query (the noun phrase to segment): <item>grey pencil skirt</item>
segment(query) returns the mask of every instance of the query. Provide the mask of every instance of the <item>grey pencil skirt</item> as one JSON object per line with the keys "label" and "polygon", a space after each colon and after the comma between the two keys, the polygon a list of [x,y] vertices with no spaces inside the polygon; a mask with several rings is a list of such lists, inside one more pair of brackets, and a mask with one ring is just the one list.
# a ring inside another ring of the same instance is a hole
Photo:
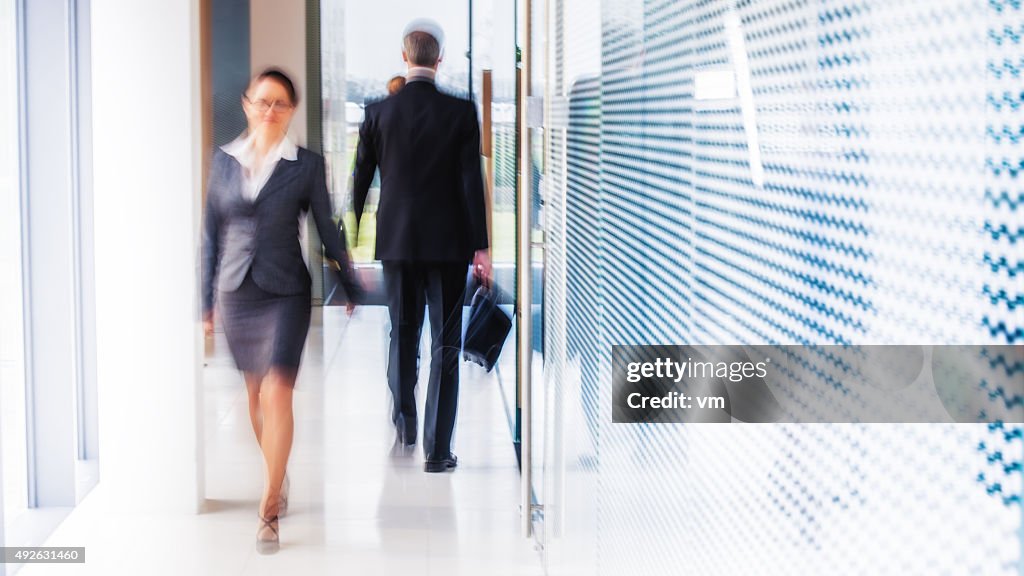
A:
{"label": "grey pencil skirt", "polygon": [[310,323],[311,300],[309,291],[296,295],[278,295],[264,291],[253,281],[250,270],[237,290],[220,292],[218,301],[220,314],[230,351],[239,370],[263,377],[272,367],[293,376],[297,373]]}

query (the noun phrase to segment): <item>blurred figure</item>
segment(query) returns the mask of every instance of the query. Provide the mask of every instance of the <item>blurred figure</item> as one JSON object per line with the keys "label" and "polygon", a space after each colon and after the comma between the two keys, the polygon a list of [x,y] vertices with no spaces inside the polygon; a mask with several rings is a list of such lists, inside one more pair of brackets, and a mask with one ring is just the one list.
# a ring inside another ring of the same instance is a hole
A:
{"label": "blurred figure", "polygon": [[391,325],[388,379],[394,402],[392,415],[399,441],[407,447],[416,444],[417,412],[415,397],[417,342],[423,319],[422,297],[427,301],[431,331],[431,364],[424,422],[425,471],[441,473],[458,465],[451,444],[457,409],[462,313],[468,264],[473,260],[476,277],[489,284],[491,275],[480,154],[480,132],[474,103],[441,93],[433,84],[443,45],[443,33],[439,25],[429,20],[412,21],[403,34],[403,57],[408,67],[405,87],[395,95],[367,106],[359,134],[353,192],[357,223],[361,216],[375,169],[380,166],[381,182],[377,215],[376,258],[382,261]]}
{"label": "blurred figure", "polygon": [[389,80],[387,84],[387,88],[389,96],[393,95],[397,93],[405,86],[406,82],[406,78],[401,75],[396,75]]}
{"label": "blurred figure", "polygon": [[[396,75],[389,80],[387,84],[388,95],[392,96],[398,93],[406,85],[406,78],[402,75]],[[416,325],[422,327],[424,310],[426,305],[424,292],[419,292],[415,308],[415,312],[416,316],[414,321]],[[420,354],[420,348],[419,344],[422,332],[421,328],[417,331],[416,342],[416,366],[414,379],[418,382],[419,378]],[[388,376],[390,382],[390,371],[391,367],[388,363]]]}
{"label": "blurred figure", "polygon": [[251,423],[265,460],[264,489],[259,507],[257,551],[271,554],[279,548],[279,517],[287,506],[287,491],[283,485],[293,437],[292,395],[311,316],[311,281],[299,238],[306,211],[311,211],[324,245],[349,299],[349,315],[363,293],[354,276],[344,238],[333,221],[322,156],[296,146],[286,134],[298,100],[292,81],[281,71],[270,69],[254,77],[241,99],[248,124],[247,133],[213,153],[205,212],[203,266],[204,329],[212,334],[215,286],[217,291],[216,305],[234,361],[243,373],[248,392]]}

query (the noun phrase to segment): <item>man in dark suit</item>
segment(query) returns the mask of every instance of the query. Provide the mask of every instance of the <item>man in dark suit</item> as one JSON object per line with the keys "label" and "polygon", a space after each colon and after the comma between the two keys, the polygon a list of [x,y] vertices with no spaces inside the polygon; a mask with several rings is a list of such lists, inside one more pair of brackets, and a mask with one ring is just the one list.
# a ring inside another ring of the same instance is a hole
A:
{"label": "man in dark suit", "polygon": [[393,416],[400,442],[409,447],[416,443],[417,411],[414,396],[418,340],[423,319],[422,302],[425,294],[431,329],[431,362],[424,423],[425,471],[438,473],[456,467],[457,459],[450,449],[457,408],[464,290],[468,264],[472,261],[475,276],[489,284],[491,275],[480,152],[480,132],[474,103],[439,92],[434,83],[444,36],[437,24],[426,19],[411,22],[403,36],[403,58],[408,65],[407,84],[399,93],[366,107],[358,145],[354,178],[354,200],[357,222],[361,216],[375,169],[380,168],[380,197],[377,213],[376,258],[382,261],[391,326],[388,380],[394,401]]}

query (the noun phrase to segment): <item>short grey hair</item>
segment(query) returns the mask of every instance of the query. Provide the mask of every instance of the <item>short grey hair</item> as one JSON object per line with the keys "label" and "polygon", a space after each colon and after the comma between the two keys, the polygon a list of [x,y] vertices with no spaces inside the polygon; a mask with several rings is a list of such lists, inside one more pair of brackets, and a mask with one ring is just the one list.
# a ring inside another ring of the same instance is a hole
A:
{"label": "short grey hair", "polygon": [[413,31],[406,35],[403,42],[403,46],[408,60],[413,66],[427,66],[432,67],[438,62],[440,55],[440,47],[436,38],[427,32],[419,31]]}

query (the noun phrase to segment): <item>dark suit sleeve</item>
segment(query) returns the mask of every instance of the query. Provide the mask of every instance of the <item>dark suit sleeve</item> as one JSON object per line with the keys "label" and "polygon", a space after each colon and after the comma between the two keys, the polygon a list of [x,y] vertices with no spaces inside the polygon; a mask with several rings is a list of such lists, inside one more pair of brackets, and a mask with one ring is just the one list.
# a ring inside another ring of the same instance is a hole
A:
{"label": "dark suit sleeve", "polygon": [[350,302],[360,303],[363,299],[363,289],[356,279],[354,271],[348,254],[345,236],[335,224],[332,218],[333,213],[326,183],[325,165],[323,157],[319,155],[314,155],[315,159],[313,169],[311,194],[310,199],[311,211],[327,257],[337,263],[339,280]]}
{"label": "dark suit sleeve", "polygon": [[468,219],[471,248],[475,251],[488,248],[488,239],[485,200],[481,163],[481,156],[480,131],[475,104],[471,102],[466,102],[466,112],[464,116],[462,133],[461,137],[460,164],[463,191]]}
{"label": "dark suit sleeve", "polygon": [[219,169],[219,164],[216,154],[212,163],[207,189],[202,240],[202,287],[203,309],[204,314],[212,311],[214,304],[214,289],[219,262],[219,252],[221,217],[218,211],[217,204],[213,200],[213,183]]}
{"label": "dark suit sleeve", "polygon": [[358,230],[365,203],[378,165],[373,138],[372,120],[373,110],[367,106],[363,122],[360,127],[353,179],[353,200],[356,219],[356,226]]}

